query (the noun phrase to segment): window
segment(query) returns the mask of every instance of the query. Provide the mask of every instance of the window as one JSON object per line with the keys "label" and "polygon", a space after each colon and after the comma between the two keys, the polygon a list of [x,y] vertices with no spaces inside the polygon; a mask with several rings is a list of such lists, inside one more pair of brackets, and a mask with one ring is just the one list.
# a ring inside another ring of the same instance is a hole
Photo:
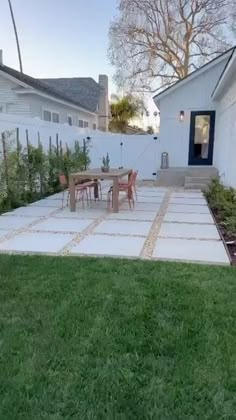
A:
{"label": "window", "polygon": [[46,121],[51,121],[51,112],[46,110],[44,110],[43,113],[43,119]]}
{"label": "window", "polygon": [[72,116],[68,115],[67,119],[68,117],[68,123],[71,127],[73,124]]}
{"label": "window", "polygon": [[84,128],[88,128],[88,122],[86,121],[84,121]]}
{"label": "window", "polygon": [[52,121],[55,123],[59,123],[59,114],[54,112],[52,114]]}
{"label": "window", "polygon": [[84,123],[83,120],[79,120],[79,127],[82,128],[84,127]]}
{"label": "window", "polygon": [[93,123],[93,130],[96,130],[97,128],[96,123]]}
{"label": "window", "polygon": [[46,121],[57,123],[59,123],[59,114],[57,112],[53,112],[48,110],[44,110],[43,113],[43,119]]}

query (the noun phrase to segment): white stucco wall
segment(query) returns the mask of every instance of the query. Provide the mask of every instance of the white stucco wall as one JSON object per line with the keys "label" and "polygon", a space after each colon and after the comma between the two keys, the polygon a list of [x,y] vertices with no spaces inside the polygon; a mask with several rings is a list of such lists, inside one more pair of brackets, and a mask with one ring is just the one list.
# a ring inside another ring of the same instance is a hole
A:
{"label": "white stucco wall", "polygon": [[[195,76],[192,80],[186,81],[171,93],[161,99],[159,107],[160,111],[160,146],[161,152],[169,152],[169,165],[172,167],[184,167],[188,166],[189,143],[190,129],[190,117],[191,111],[197,111],[216,110],[216,104],[212,101],[211,96],[215,86],[226,64],[227,58],[226,58],[203,73]],[[179,114],[182,109],[185,113],[184,123],[179,121]]]}
{"label": "white stucco wall", "polygon": [[236,188],[236,77],[234,81],[230,80],[230,83],[224,91],[223,96],[219,100],[217,104],[216,132],[215,143],[214,164],[218,169],[222,180],[225,184]]}

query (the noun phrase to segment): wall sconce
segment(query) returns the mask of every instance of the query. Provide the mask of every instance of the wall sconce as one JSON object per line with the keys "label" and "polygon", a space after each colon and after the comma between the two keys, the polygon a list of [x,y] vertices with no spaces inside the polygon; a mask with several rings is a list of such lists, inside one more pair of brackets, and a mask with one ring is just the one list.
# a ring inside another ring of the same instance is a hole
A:
{"label": "wall sconce", "polygon": [[184,122],[185,113],[182,109],[182,111],[180,111],[179,120],[180,122]]}

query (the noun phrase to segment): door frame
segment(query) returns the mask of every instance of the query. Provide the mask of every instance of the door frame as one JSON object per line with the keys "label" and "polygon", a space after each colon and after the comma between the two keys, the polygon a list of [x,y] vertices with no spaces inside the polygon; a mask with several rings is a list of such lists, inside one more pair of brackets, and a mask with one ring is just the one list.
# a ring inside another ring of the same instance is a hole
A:
{"label": "door frame", "polygon": [[[189,166],[200,165],[202,166],[207,165],[211,166],[213,163],[214,137],[215,139],[215,121],[216,111],[211,111],[207,110],[209,111],[191,111],[190,126],[189,147],[189,153],[188,164]],[[196,116],[200,116],[198,115],[209,115],[210,117],[210,124],[209,141],[209,145],[208,158],[206,159],[199,159],[194,157],[194,144],[195,126]]]}

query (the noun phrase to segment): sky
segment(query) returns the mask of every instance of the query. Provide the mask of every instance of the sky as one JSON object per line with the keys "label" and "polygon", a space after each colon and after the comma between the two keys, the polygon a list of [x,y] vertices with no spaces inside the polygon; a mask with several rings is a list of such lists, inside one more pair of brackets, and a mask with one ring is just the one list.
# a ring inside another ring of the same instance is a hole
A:
{"label": "sky", "polygon": [[[109,87],[110,93],[117,93],[112,78],[115,69],[110,65],[107,53],[108,47],[108,34],[110,23],[117,13],[118,0],[11,0],[18,32],[21,50],[24,73],[28,74],[34,77],[48,78],[53,77],[92,77],[98,81],[98,74],[107,74],[109,78]],[[0,0],[0,47],[3,51],[3,60],[4,64],[19,70],[19,65],[14,33],[9,9],[8,0]],[[156,109],[154,103],[149,98],[148,103],[151,113]]]}
{"label": "sky", "polygon": [[[114,70],[109,64],[107,54],[109,25],[116,12],[116,0],[12,0],[12,5],[14,12],[20,42],[24,72],[35,77],[54,77],[91,76],[97,81],[99,73],[109,74],[111,80]],[[8,0],[0,0],[0,47],[3,51],[3,63],[19,70],[18,59],[13,28],[9,11]]]}

